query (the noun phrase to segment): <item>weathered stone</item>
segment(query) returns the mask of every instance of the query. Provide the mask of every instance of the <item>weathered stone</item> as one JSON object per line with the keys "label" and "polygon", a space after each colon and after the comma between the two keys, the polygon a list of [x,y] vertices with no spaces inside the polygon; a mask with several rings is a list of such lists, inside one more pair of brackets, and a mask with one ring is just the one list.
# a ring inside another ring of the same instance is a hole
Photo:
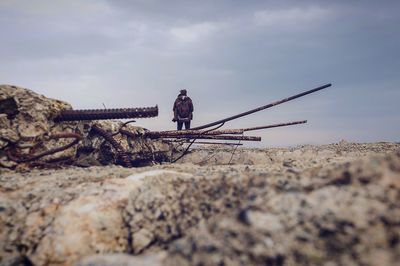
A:
{"label": "weathered stone", "polygon": [[[281,162],[269,165],[198,166],[191,164],[180,164],[160,166],[142,169],[129,169],[116,166],[109,167],[74,168],[55,171],[34,171],[24,174],[6,172],[0,175],[0,256],[5,259],[24,256],[36,265],[70,265],[96,253],[140,253],[157,252],[162,248],[170,248],[163,264],[170,265],[218,264],[245,265],[268,263],[275,264],[320,264],[334,262],[342,264],[359,264],[377,260],[376,256],[389,265],[394,264],[400,254],[398,245],[400,208],[398,203],[399,193],[400,153],[356,162],[349,158],[349,162],[322,167],[326,161],[315,167],[308,167],[309,158],[297,159],[299,167],[303,167],[299,173],[287,173]],[[129,257],[129,263],[140,263],[144,257]],[[96,263],[103,263],[101,257],[96,257]]]}
{"label": "weathered stone", "polygon": [[10,168],[10,169],[15,167],[16,165],[17,167],[17,163],[9,160],[6,156],[1,156],[0,159],[0,167],[9,168]]}
{"label": "weathered stone", "polygon": [[[38,160],[43,163],[68,157],[88,168],[71,167],[57,170],[37,170],[29,168],[23,174],[0,167],[0,263],[7,265],[23,264],[48,265],[173,265],[397,265],[400,258],[400,155],[398,143],[380,143],[362,144],[343,142],[336,144],[318,146],[306,145],[285,149],[237,149],[232,160],[233,165],[227,165],[233,150],[225,148],[194,150],[178,164],[168,164],[136,169],[117,166],[116,152],[104,139],[91,131],[93,123],[70,122],[54,124],[50,121],[50,133],[64,131],[81,133],[85,139],[74,149]],[[52,140],[45,134],[22,139],[13,121],[23,118],[32,122],[32,114],[27,111],[40,97],[24,92],[30,98],[22,101],[15,97],[18,113],[12,110],[0,117],[0,123],[9,123],[11,131],[16,132],[15,143],[2,137],[8,146],[0,152],[0,163],[10,163],[6,151],[18,152],[24,155],[41,152],[69,143],[70,139]],[[115,137],[128,152],[133,163],[168,154],[170,147],[162,143],[116,135]],[[109,132],[117,132],[121,122],[104,121],[96,123]],[[129,130],[140,133],[143,129],[129,126]],[[38,105],[35,112],[46,110]],[[28,129],[40,132],[43,127]],[[106,165],[93,167],[93,163]],[[130,257],[121,253],[136,254]]]}
{"label": "weathered stone", "polygon": [[143,251],[144,249],[148,247],[153,240],[154,239],[154,235],[148,230],[145,228],[143,228],[133,234],[132,238],[133,238],[132,248],[135,253],[139,253]]}
{"label": "weathered stone", "polygon": [[96,255],[95,255],[84,258],[74,265],[78,266],[116,266],[114,265],[123,266],[138,266],[142,265],[161,266],[163,258],[165,257],[165,253],[158,253],[160,254],[155,254],[138,257],[121,254]]}
{"label": "weathered stone", "polygon": [[[64,132],[74,132],[82,135],[83,139],[79,144],[62,151],[39,158],[32,161],[25,161],[28,165],[41,163],[45,166],[47,162],[61,162],[65,164],[73,164],[86,167],[100,165],[119,164],[123,163],[115,147],[113,147],[100,136],[93,133],[90,128],[95,124],[111,134],[118,132],[123,123],[119,121],[91,121],[54,123],[53,118],[57,116],[60,110],[73,108],[68,104],[60,101],[47,98],[27,89],[6,85],[0,85],[0,101],[5,102],[0,107],[0,155],[7,157],[9,161],[18,161],[18,159],[28,159],[53,149],[62,147],[74,141],[70,138],[52,139],[48,136]],[[171,144],[143,138],[143,128],[128,125],[125,129],[137,134],[137,138],[119,134],[113,137],[122,145],[133,165],[151,164],[155,161],[159,162],[168,160],[171,155]],[[6,167],[16,167],[14,162],[4,162],[0,166]]]}
{"label": "weathered stone", "polygon": [[[228,265],[257,265],[261,264],[282,265],[309,265],[329,263],[333,265],[371,265],[380,264],[378,260],[387,265],[396,265],[400,255],[399,239],[400,225],[400,205],[393,195],[400,196],[400,191],[395,186],[400,178],[400,172],[397,168],[400,164],[400,152],[390,156],[349,163],[320,170],[310,169],[300,173],[300,182],[288,179],[289,183],[294,182],[290,189],[282,188],[279,181],[275,179],[262,181],[256,175],[252,182],[265,184],[262,188],[257,186],[250,190],[251,200],[234,215],[217,216],[207,221],[204,225],[192,230],[188,235],[171,246],[165,264],[170,265],[177,263],[181,265],[215,265],[216,263]],[[363,181],[369,176],[374,176],[367,182]],[[345,182],[337,182],[344,179],[349,180]],[[181,249],[188,246],[189,250]],[[310,183],[315,185],[310,187]]]}

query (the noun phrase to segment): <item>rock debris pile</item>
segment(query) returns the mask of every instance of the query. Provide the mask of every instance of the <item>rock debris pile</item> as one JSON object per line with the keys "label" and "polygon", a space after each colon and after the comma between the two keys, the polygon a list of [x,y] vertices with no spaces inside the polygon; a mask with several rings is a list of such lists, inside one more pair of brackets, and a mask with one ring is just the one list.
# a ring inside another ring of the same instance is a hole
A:
{"label": "rock debris pile", "polygon": [[173,243],[169,249],[166,265],[319,265],[329,263],[333,265],[396,265],[400,258],[400,203],[400,151],[397,154],[350,163],[327,169],[308,169],[299,174],[280,176],[261,176],[250,172],[248,178],[253,181],[243,196],[247,200],[231,215],[216,216],[192,230],[184,238]]}
{"label": "rock debris pile", "polygon": [[[135,138],[125,135],[118,134],[113,137],[120,147],[116,147],[102,136],[99,128],[109,134],[115,133],[121,128],[123,123],[118,121],[94,121],[54,122],[60,111],[72,109],[71,105],[61,101],[47,98],[30,90],[18,87],[6,85],[0,85],[0,167],[12,169],[20,169],[34,167],[54,167],[65,165],[74,165],[86,167],[90,166],[116,164],[124,165],[127,161],[134,166],[169,160],[173,146],[164,142],[139,137]],[[127,125],[125,128],[139,136],[145,132],[143,128]],[[72,146],[56,153],[50,152],[71,144]],[[79,145],[72,145],[71,143],[78,135]],[[125,158],[121,158],[121,150],[126,151]],[[40,156],[47,153],[47,156]]]}
{"label": "rock debris pile", "polygon": [[[146,265],[398,265],[400,258],[400,143],[378,143],[362,144],[342,142],[334,144],[317,146],[307,145],[291,148],[255,149],[237,149],[231,161],[232,149],[218,148],[195,149],[179,163],[148,166],[140,168],[125,168],[115,164],[117,159],[108,164],[100,160],[104,140],[97,136],[90,137],[91,123],[70,122],[60,125],[43,123],[52,116],[53,112],[41,112],[45,117],[36,125],[35,111],[22,108],[29,105],[21,100],[30,91],[2,86],[0,99],[14,98],[0,104],[3,111],[1,132],[0,205],[0,265],[77,265],[81,266]],[[77,167],[78,163],[64,164],[58,169],[25,169],[33,165],[12,162],[7,153],[28,155],[44,151],[51,141],[46,139],[46,132],[68,131],[83,134],[85,141],[51,159],[46,156],[39,160],[42,164],[68,157],[88,167]],[[129,146],[133,140],[120,138],[120,142],[125,144],[132,161],[144,151],[130,151],[135,147],[166,154],[168,146],[164,150],[152,142]],[[53,110],[70,107],[64,103],[46,99],[41,108]],[[101,125],[112,132],[121,124],[107,122]],[[94,148],[87,158],[81,157],[87,145]],[[17,121],[30,121],[29,128],[19,126]],[[42,139],[47,141],[39,145],[33,145]]]}
{"label": "rock debris pile", "polygon": [[[0,258],[4,262],[26,259],[35,265],[122,265],[139,265],[145,261],[157,265],[290,265],[294,264],[313,265],[328,263],[335,265],[375,265],[382,261],[384,265],[396,265],[400,255],[400,203],[400,159],[399,144],[382,143],[378,144],[361,144],[343,143],[326,146],[322,149],[342,151],[313,162],[309,156],[298,156],[298,151],[307,154],[321,151],[321,147],[309,146],[292,149],[277,149],[269,151],[270,161],[259,160],[259,164],[211,165],[202,166],[188,163],[137,168],[124,168],[117,166],[109,166],[55,170],[34,170],[29,173],[3,172],[0,176]],[[241,149],[241,153],[258,154],[263,157],[268,151]],[[355,147],[359,148],[359,155],[352,154]],[[119,255],[94,255],[108,253]]]}

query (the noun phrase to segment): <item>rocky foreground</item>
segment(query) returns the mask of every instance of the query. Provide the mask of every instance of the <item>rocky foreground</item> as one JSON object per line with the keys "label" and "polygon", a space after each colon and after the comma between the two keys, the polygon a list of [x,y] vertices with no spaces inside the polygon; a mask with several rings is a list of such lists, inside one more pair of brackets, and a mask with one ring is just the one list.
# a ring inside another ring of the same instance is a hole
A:
{"label": "rocky foreground", "polygon": [[81,266],[132,265],[400,265],[400,143],[359,144],[342,142],[329,145],[266,149],[226,149],[221,147],[194,149],[177,163],[169,163],[181,154],[183,148],[167,142],[145,138],[144,129],[116,121],[81,121],[61,122],[55,119],[62,110],[69,110],[73,106],[61,101],[47,98],[30,90],[10,85],[0,85],[0,265],[77,265]]}
{"label": "rocky foreground", "polygon": [[0,261],[2,265],[236,265],[400,265],[400,144],[394,143],[359,144],[342,142],[337,144],[276,149],[238,149],[231,160],[232,149],[213,148],[196,150],[189,154],[178,164],[164,164],[141,168],[125,168],[113,165],[84,168],[70,167],[54,170],[37,170],[21,173],[3,168],[0,174]]}

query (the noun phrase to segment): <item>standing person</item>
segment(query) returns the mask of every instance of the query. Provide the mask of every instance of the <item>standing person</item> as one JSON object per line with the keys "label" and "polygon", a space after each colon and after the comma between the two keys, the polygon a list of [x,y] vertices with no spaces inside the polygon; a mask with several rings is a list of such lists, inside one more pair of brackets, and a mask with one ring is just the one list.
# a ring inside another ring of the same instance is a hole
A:
{"label": "standing person", "polygon": [[187,95],[187,90],[183,88],[174,103],[173,110],[174,114],[174,118],[172,120],[173,122],[177,122],[177,130],[182,130],[183,124],[184,123],[185,125],[185,129],[190,129],[190,125],[191,121],[193,118],[193,113],[194,109],[192,101]]}

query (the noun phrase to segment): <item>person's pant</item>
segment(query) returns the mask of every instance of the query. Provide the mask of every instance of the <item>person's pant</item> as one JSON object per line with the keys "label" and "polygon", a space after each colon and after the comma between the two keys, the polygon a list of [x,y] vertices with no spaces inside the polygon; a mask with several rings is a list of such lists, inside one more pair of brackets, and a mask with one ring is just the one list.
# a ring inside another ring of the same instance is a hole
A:
{"label": "person's pant", "polygon": [[178,119],[177,124],[177,130],[182,130],[183,124],[185,124],[185,129],[187,129],[185,130],[190,129],[190,123],[192,122],[188,121],[183,122],[185,121],[179,121]]}

